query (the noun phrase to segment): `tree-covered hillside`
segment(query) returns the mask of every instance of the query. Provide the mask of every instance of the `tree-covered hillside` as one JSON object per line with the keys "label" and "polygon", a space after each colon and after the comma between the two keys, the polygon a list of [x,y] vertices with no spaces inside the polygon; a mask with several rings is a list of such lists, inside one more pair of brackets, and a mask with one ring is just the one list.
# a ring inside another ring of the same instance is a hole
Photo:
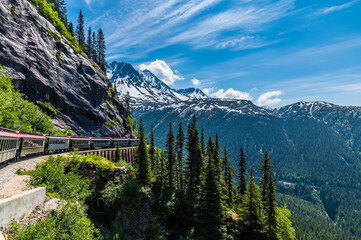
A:
{"label": "tree-covered hillside", "polygon": [[[315,103],[312,109],[299,107],[302,103],[276,111],[264,110],[244,103],[244,107],[216,100],[200,100],[198,104],[191,102],[174,104],[174,106],[160,106],[147,110],[135,109],[135,116],[143,118],[147,131],[153,123],[155,132],[159,137],[157,144],[162,145],[169,122],[176,123],[180,121],[185,125],[189,124],[192,114],[196,114],[200,125],[204,126],[205,138],[218,133],[220,137],[220,144],[228,147],[233,156],[232,161],[235,166],[239,152],[236,150],[242,147],[248,155],[249,168],[255,168],[263,152],[269,151],[276,166],[275,172],[279,180],[295,184],[296,189],[281,188],[281,192],[285,191],[299,199],[310,201],[306,196],[312,195],[313,189],[318,193],[321,205],[327,214],[328,220],[338,229],[356,238],[361,237],[361,230],[358,226],[361,218],[360,213],[361,207],[359,203],[361,196],[361,157],[359,151],[359,143],[360,109],[330,105],[323,103]],[[299,223],[301,216],[295,222],[299,232],[305,225]],[[336,239],[338,231],[334,231]],[[214,102],[210,104],[205,102]]]}

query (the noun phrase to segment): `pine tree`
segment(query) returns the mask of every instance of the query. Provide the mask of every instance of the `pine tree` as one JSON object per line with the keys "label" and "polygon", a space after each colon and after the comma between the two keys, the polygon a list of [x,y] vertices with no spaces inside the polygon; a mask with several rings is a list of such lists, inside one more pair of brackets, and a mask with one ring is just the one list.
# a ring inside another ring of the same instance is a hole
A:
{"label": "pine tree", "polygon": [[152,178],[151,165],[145,140],[145,133],[144,126],[142,122],[142,120],[140,120],[139,129],[139,143],[135,156],[135,166],[137,170],[136,173],[138,180],[141,184],[145,186],[149,186],[151,184]]}
{"label": "pine tree", "polygon": [[194,200],[198,193],[198,188],[200,184],[201,179],[200,178],[202,170],[203,164],[201,149],[199,143],[199,138],[198,131],[196,125],[196,118],[194,115],[192,121],[188,126],[187,146],[186,146],[188,151],[188,155],[186,163],[187,171],[188,187],[187,192],[187,196],[189,200]]}
{"label": "pine tree", "polygon": [[201,129],[201,141],[200,139],[201,143],[201,147],[202,153],[204,156],[205,152],[205,145],[204,132],[204,128],[202,124]]}
{"label": "pine tree", "polygon": [[65,0],[57,0],[58,9],[57,12],[58,10],[60,20],[64,23],[65,26],[67,26],[67,11],[66,4]]}
{"label": "pine tree", "polygon": [[235,171],[235,169],[230,165],[231,161],[230,160],[232,157],[231,153],[229,153],[226,146],[225,146],[223,151],[224,157],[222,158],[222,162],[223,178],[227,191],[226,196],[227,194],[227,202],[229,207],[231,208],[234,200],[234,196],[233,188],[234,184],[233,183],[233,179]]}
{"label": "pine tree", "polygon": [[246,161],[246,156],[242,148],[240,149],[240,153],[238,165],[239,169],[238,180],[238,192],[240,196],[244,195],[246,191],[246,174],[247,176],[246,169],[247,164]]}
{"label": "pine tree", "polygon": [[152,172],[154,172],[157,166],[156,161],[156,155],[155,142],[155,138],[153,125],[151,125],[150,140],[150,144],[149,153],[151,162],[151,166]]}
{"label": "pine tree", "polygon": [[119,162],[121,160],[121,156],[120,151],[119,144],[116,145],[116,150],[115,154],[114,159],[115,162]]}
{"label": "pine tree", "polygon": [[179,189],[182,189],[182,191],[184,187],[183,178],[183,159],[184,143],[185,137],[184,135],[182,122],[180,122],[178,126],[178,130],[176,138],[176,146],[178,165],[178,179]]}
{"label": "pine tree", "polygon": [[240,230],[241,239],[258,240],[264,240],[263,219],[261,197],[259,191],[259,189],[254,180],[253,171],[251,170],[248,183],[245,194],[242,195],[242,199],[241,216],[243,220],[243,226]]}
{"label": "pine tree", "polygon": [[96,63],[98,63],[98,51],[97,53],[98,48],[97,35],[95,31],[94,30],[92,37],[93,48],[92,57],[91,59]]}
{"label": "pine tree", "polygon": [[89,58],[92,59],[93,48],[94,46],[93,47],[92,35],[92,31],[90,27],[89,27],[87,39],[86,50],[87,53]]}
{"label": "pine tree", "polygon": [[271,158],[269,156],[268,152],[263,154],[262,166],[260,169],[262,175],[260,183],[261,187],[261,197],[263,208],[263,212],[265,216],[265,220],[266,230],[267,239],[278,239],[277,222],[277,200],[275,195],[276,189],[274,185],[274,180],[272,175],[274,167],[271,162]]}
{"label": "pine tree", "polygon": [[106,48],[105,44],[105,40],[103,32],[101,28],[98,30],[97,43],[98,41],[97,45],[98,49],[97,50],[98,58],[98,62],[97,62],[100,68],[104,71],[106,71],[106,67],[105,52]]}
{"label": "pine tree", "polygon": [[167,178],[169,191],[170,194],[173,193],[174,189],[174,174],[175,160],[175,156],[174,141],[175,141],[173,132],[172,123],[170,123],[169,126],[169,130],[167,136],[166,144],[165,144],[168,161],[168,168],[167,166],[168,174],[168,180]]}
{"label": "pine tree", "polygon": [[124,106],[127,113],[127,115],[131,116],[132,115],[131,106],[131,99],[129,91],[127,91],[125,96],[124,99]]}
{"label": "pine tree", "polygon": [[84,25],[84,17],[81,10],[80,10],[78,19],[78,23],[76,27],[76,36],[80,45],[84,47],[85,43]]}
{"label": "pine tree", "polygon": [[73,37],[74,35],[74,30],[73,23],[71,22],[69,22],[67,26],[68,31]]}
{"label": "pine tree", "polygon": [[200,239],[223,239],[222,226],[224,221],[223,216],[223,210],[221,188],[220,164],[215,144],[212,141],[210,137],[207,146],[207,163],[204,169],[202,181],[199,192],[198,202],[196,206],[197,213],[196,218],[198,223],[195,230]]}

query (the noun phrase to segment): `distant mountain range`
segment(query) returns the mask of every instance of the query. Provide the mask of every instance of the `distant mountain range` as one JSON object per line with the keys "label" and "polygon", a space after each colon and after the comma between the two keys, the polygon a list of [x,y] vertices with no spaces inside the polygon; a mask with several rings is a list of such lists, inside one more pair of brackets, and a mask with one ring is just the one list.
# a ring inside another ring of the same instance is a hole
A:
{"label": "distant mountain range", "polygon": [[[268,151],[276,166],[276,173],[279,180],[296,184],[294,189],[281,189],[288,194],[294,195],[298,198],[309,201],[315,196],[318,200],[317,206],[321,206],[331,220],[336,222],[345,221],[348,227],[354,224],[355,219],[361,219],[361,207],[356,200],[361,198],[361,107],[346,107],[324,102],[300,102],[276,109],[269,109],[257,106],[250,101],[242,100],[209,98],[199,89],[174,90],[165,84],[149,71],[138,72],[130,64],[112,62],[109,66],[108,75],[116,88],[121,98],[128,90],[134,101],[133,116],[137,119],[142,118],[148,134],[152,125],[154,125],[157,146],[164,148],[169,122],[173,123],[174,129],[179,122],[183,122],[183,126],[187,126],[194,114],[198,120],[198,127],[204,126],[205,137],[213,136],[218,133],[221,146],[226,145],[233,156],[234,167],[238,159],[239,148],[243,148],[247,155],[248,167],[254,169],[260,165],[261,153]],[[354,227],[355,236],[361,237],[361,229]]]}
{"label": "distant mountain range", "polygon": [[199,89],[192,88],[177,90],[171,88],[156,77],[153,73],[148,70],[140,71],[135,70],[133,66],[127,63],[121,62],[113,62],[108,64],[107,73],[108,77],[113,84],[118,93],[120,98],[122,99],[128,91],[132,98],[135,106],[143,105],[150,102],[155,103],[170,103],[189,100],[191,99],[206,98],[208,97]]}

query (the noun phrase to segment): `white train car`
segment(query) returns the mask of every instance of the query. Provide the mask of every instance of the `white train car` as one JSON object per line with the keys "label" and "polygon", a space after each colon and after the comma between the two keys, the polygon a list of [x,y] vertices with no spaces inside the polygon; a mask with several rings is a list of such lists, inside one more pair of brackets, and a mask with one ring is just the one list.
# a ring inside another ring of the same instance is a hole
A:
{"label": "white train car", "polygon": [[47,154],[49,151],[62,151],[69,150],[70,146],[70,137],[62,136],[47,136],[47,146],[46,150]]}
{"label": "white train car", "polygon": [[45,150],[45,146],[47,138],[44,135],[27,133],[20,133],[19,136],[20,136],[22,140],[20,146],[20,156],[22,157],[30,155],[41,154],[43,154]]}
{"label": "white train car", "polygon": [[20,136],[14,133],[8,132],[0,132],[0,163],[1,163],[12,160],[17,158],[19,146],[20,144]]}

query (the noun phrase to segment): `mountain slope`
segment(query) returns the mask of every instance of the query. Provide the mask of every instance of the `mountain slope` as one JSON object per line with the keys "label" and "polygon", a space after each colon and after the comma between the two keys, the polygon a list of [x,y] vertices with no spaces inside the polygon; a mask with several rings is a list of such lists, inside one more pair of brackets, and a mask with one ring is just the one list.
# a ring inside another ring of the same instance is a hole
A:
{"label": "mountain slope", "polygon": [[0,64],[7,68],[9,74],[15,79],[14,83],[17,88],[27,96],[30,101],[48,103],[57,109],[57,115],[53,120],[58,127],[62,128],[69,127],[77,134],[110,135],[116,135],[127,136],[132,134],[130,126],[126,119],[125,111],[121,104],[111,95],[109,82],[104,74],[98,70],[93,62],[81,54],[76,53],[65,38],[46,19],[39,15],[35,7],[25,0],[0,0]]}
{"label": "mountain slope", "polygon": [[118,95],[122,100],[128,91],[132,98],[135,106],[141,106],[150,102],[161,103],[170,103],[187,100],[195,98],[208,98],[201,90],[197,89],[174,90],[157,78],[153,73],[148,70],[140,71],[135,70],[132,65],[123,62],[119,63],[114,61],[108,65],[107,72],[108,77],[113,84],[118,93]]}

